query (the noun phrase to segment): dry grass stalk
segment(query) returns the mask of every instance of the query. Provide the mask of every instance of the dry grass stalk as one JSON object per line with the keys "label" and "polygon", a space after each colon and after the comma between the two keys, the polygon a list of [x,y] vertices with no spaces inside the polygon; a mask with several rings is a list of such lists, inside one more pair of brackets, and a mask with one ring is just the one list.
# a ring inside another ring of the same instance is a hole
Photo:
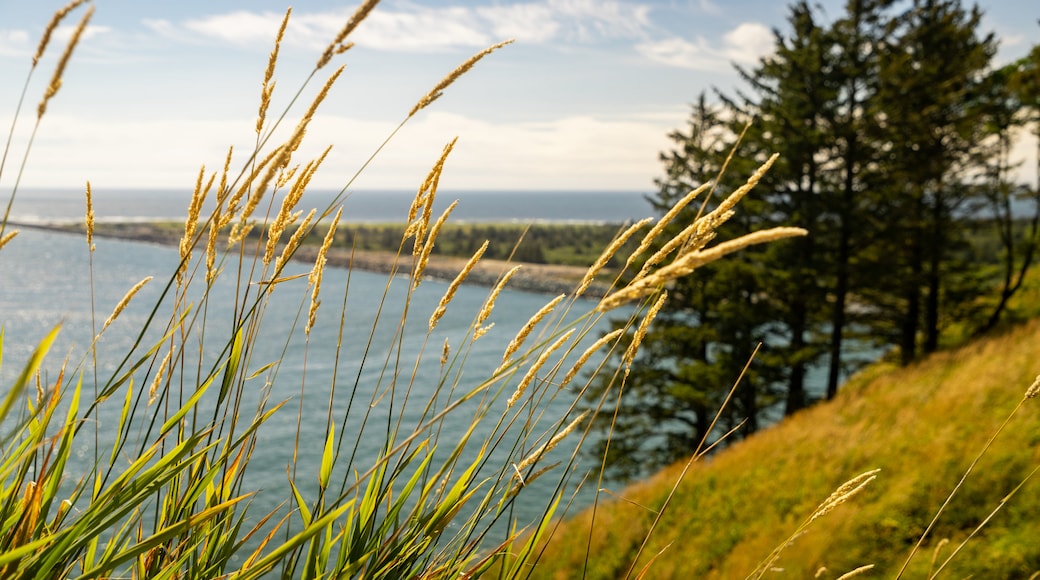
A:
{"label": "dry grass stalk", "polygon": [[[233,150],[233,146],[228,148],[228,150],[222,172],[219,186],[217,192],[217,201],[218,205],[224,204],[230,192],[227,181]],[[214,218],[220,215],[220,209],[218,208],[214,214]]]}
{"label": "dry grass stalk", "polygon": [[88,0],[74,0],[54,13],[51,20],[46,27],[38,45],[37,51],[32,59],[33,67],[36,66],[44,53],[54,32],[62,20],[73,10]]}
{"label": "dry grass stalk", "polygon": [[0,249],[1,249],[12,240],[19,234],[19,230],[13,230],[0,237]]}
{"label": "dry grass stalk", "polygon": [[449,341],[446,336],[442,347],[442,351],[440,361],[440,366],[443,367],[445,366],[448,360],[450,353],[450,346]]}
{"label": "dry grass stalk", "polygon": [[618,338],[625,330],[619,328],[603,336],[586,349],[564,377],[559,386],[562,388],[570,383],[593,354],[608,343]]}
{"label": "dry grass stalk", "polygon": [[299,122],[288,140],[277,149],[265,172],[249,197],[240,219],[240,225],[232,233],[229,243],[229,247],[240,241],[248,234],[250,227],[245,223],[255,210],[271,182],[279,172],[289,165],[292,156],[301,144],[307,128],[318,107],[326,97],[331,88],[345,68],[340,66],[329,78]]}
{"label": "dry grass stalk", "polygon": [[1038,395],[1040,395],[1040,375],[1038,375],[1034,381],[1025,393],[1024,398],[1034,398]]}
{"label": "dry grass stalk", "polygon": [[[735,214],[733,209],[745,195],[753,189],[778,158],[778,154],[774,154],[761,166],[754,173],[743,185],[733,192],[712,211],[696,220],[649,258],[644,264],[637,278],[643,277],[648,274],[652,266],[662,262],[667,256],[681,248],[687,252],[705,247],[715,236],[715,231]],[[702,185],[697,192],[706,186]]]}
{"label": "dry grass stalk", "polygon": [[507,401],[507,408],[511,408],[522,396],[541,368],[552,354],[565,343],[569,340],[576,330],[572,328],[563,335],[547,348],[542,351],[536,360],[527,371],[514,392]]}
{"label": "dry grass stalk", "polygon": [[85,220],[87,243],[90,252],[94,252],[95,246],[93,243],[93,237],[95,225],[95,217],[92,200],[92,193],[90,181],[86,181],[86,211]]}
{"label": "dry grass stalk", "polygon": [[673,205],[671,209],[664,215],[644,237],[637,248],[630,256],[625,266],[628,267],[636,257],[642,254],[660,234],[675,218],[690,203],[704,192],[711,188],[713,183],[707,182],[693,190]]}
{"label": "dry grass stalk", "polygon": [[801,228],[777,227],[747,234],[736,239],[721,243],[708,249],[691,251],[679,257],[672,263],[651,274],[638,278],[627,286],[604,298],[597,307],[598,311],[605,312],[631,301],[642,298],[676,278],[687,275],[700,266],[713,262],[729,254],[749,246],[807,234],[807,230]]}
{"label": "dry grass stalk", "polygon": [[316,320],[316,313],[320,304],[319,296],[321,283],[326,260],[327,252],[334,239],[335,233],[342,214],[342,205],[338,210],[332,222],[320,248],[313,267],[309,277],[309,282],[312,286],[312,294],[310,307],[305,332],[308,336]]}
{"label": "dry grass stalk", "polygon": [[869,564],[857,568],[838,577],[837,580],[845,580],[852,577],[857,576],[870,570],[874,568],[874,564]]}
{"label": "dry grass stalk", "polygon": [[[188,216],[185,222],[185,230],[179,245],[180,255],[183,264],[186,266],[191,254],[194,243],[194,238],[202,206],[215,178],[215,174],[211,178],[204,189],[202,185],[206,167],[202,166],[198,174],[194,191],[188,209]],[[177,274],[181,275],[182,271]]]}
{"label": "dry grass stalk", "polygon": [[298,163],[290,168],[283,168],[279,174],[278,178],[276,180],[275,190],[279,190],[285,186],[296,174],[300,167]]}
{"label": "dry grass stalk", "polygon": [[428,263],[429,258],[440,230],[447,219],[458,204],[458,200],[455,200],[441,215],[430,229],[425,241],[419,254],[418,260],[413,275],[413,288],[417,288],[420,284],[422,280],[422,275]]}
{"label": "dry grass stalk", "polygon": [[146,284],[152,280],[152,276],[147,276],[130,289],[117,305],[103,325],[102,332],[119,316],[139,290],[141,290]]}
{"label": "dry grass stalk", "polygon": [[148,406],[152,405],[155,401],[157,396],[158,390],[164,379],[165,374],[173,354],[173,348],[171,348],[161,363],[150,387],[149,391]]}
{"label": "dry grass stalk", "polygon": [[218,205],[213,216],[210,221],[210,226],[206,249],[206,280],[208,285],[215,279],[218,272],[215,270],[216,248],[216,243],[220,229],[219,222],[219,215],[222,208]]}
{"label": "dry grass stalk", "polygon": [[653,221],[654,218],[648,217],[633,224],[612,241],[610,245],[604,250],[583,277],[575,293],[576,297],[582,295],[589,286],[595,277],[628,239],[647,224]]}
{"label": "dry grass stalk", "polygon": [[429,320],[428,328],[431,332],[445,313],[448,304],[450,303],[458,289],[480,259],[488,247],[489,242],[485,241],[479,249],[475,252],[449,286]]}
{"label": "dry grass stalk", "polygon": [[299,214],[294,215],[293,211],[301,199],[313,176],[332,148],[328,146],[319,158],[308,163],[300,173],[297,179],[284,198],[278,213],[270,225],[268,231],[268,237],[263,260],[264,265],[268,265],[273,257],[278,243],[285,228],[298,218]]}
{"label": "dry grass stalk", "polygon": [[510,342],[504,352],[502,359],[502,365],[495,373],[497,375],[508,362],[510,358],[522,345],[537,324],[555,308],[566,296],[566,294],[561,294],[546,304],[533,315]]}
{"label": "dry grass stalk", "polygon": [[275,262],[275,272],[280,271],[282,267],[299,245],[303,237],[309,230],[310,223],[317,210],[312,209],[297,228],[284,247],[282,252]]}
{"label": "dry grass stalk", "polygon": [[768,171],[779,157],[779,154],[774,153],[769,159],[760,166],[744,184],[728,196],[711,214],[721,214],[730,211],[747,193],[751,191]]}
{"label": "dry grass stalk", "polygon": [[344,52],[353,46],[353,44],[344,42],[346,38],[369,14],[375,7],[380,0],[365,0],[357,9],[334,39],[322,54],[317,63],[317,69],[323,68],[331,59],[335,55]]}
{"label": "dry grass stalk", "polygon": [[933,572],[938,559],[938,557],[943,547],[944,547],[950,542],[949,538],[942,538],[938,543],[933,551],[929,571],[929,577],[932,577]]}
{"label": "dry grass stalk", "polygon": [[640,278],[648,274],[653,267],[662,262],[671,254],[682,248],[688,251],[701,249],[714,239],[716,235],[715,229],[734,215],[733,210],[717,216],[713,216],[711,221],[705,218],[701,218],[685,228],[646,260],[636,277]]}
{"label": "dry grass stalk", "polygon": [[566,437],[577,428],[580,424],[588,415],[590,411],[585,411],[570,423],[561,431],[554,436],[546,443],[535,450],[516,465],[516,470],[521,471],[537,462],[543,456],[554,448]]}
{"label": "dry grass stalk", "polygon": [[[252,180],[282,152],[279,146],[270,152],[252,169],[252,173],[249,179],[243,181],[228,202],[227,207],[220,219],[220,228],[225,227],[233,218],[238,211],[240,202],[250,190],[252,184]],[[229,158],[231,153],[229,149]]]}
{"label": "dry grass stalk", "polygon": [[876,478],[881,469],[874,469],[858,475],[840,486],[822,503],[818,507],[810,517],[809,523],[825,515],[838,506],[857,494]]}
{"label": "dry grass stalk", "polygon": [[[55,96],[61,87],[63,74],[68,62],[86,27],[94,12],[94,8],[92,5],[84,15],[77,26],[64,52],[60,58],[53,74],[51,80],[37,109],[39,120],[45,113],[49,100]],[[37,50],[41,55],[44,46],[41,41],[41,47]]]}
{"label": "dry grass stalk", "polygon": [[499,295],[511,278],[521,269],[522,265],[516,265],[507,272],[498,282],[484,303],[476,319],[475,325],[479,327],[488,319],[493,309]]}
{"label": "dry grass stalk", "polygon": [[[432,208],[439,185],[439,181],[447,158],[459,138],[457,136],[444,147],[441,156],[428,173],[420,187],[409,209],[408,218],[408,225],[402,239],[407,240],[410,236],[415,236],[415,243],[412,254],[417,258],[421,250],[421,242],[427,231],[432,215]],[[416,222],[420,209],[422,209],[421,219]]]}
{"label": "dry grass stalk", "polygon": [[471,69],[479,60],[498,49],[513,42],[513,40],[508,40],[489,47],[474,55],[447,75],[430,91],[416,103],[407,116],[411,117],[421,110],[427,107],[442,95],[444,90],[460,77]]}
{"label": "dry grass stalk", "polygon": [[662,292],[641,322],[631,342],[623,356],[622,363],[624,367],[624,371],[626,378],[630,373],[632,363],[638,351],[639,347],[647,332],[651,323],[662,307],[668,296],[667,292]]}
{"label": "dry grass stalk", "polygon": [[274,87],[275,83],[272,79],[278,57],[280,46],[282,40],[293,8],[289,7],[286,12],[277,34],[274,47],[269,57],[263,80],[261,98],[255,130],[258,135],[262,132]]}
{"label": "dry grass stalk", "polygon": [[473,340],[475,341],[482,337],[494,327],[494,322],[485,326],[480,326],[475,329],[473,335]]}

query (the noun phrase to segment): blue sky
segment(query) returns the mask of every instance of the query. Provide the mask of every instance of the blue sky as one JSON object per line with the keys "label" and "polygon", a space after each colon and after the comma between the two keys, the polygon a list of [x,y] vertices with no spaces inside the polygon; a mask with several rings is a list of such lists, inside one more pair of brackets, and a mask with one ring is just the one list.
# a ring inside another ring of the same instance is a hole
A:
{"label": "blue sky", "polygon": [[[424,93],[448,71],[483,47],[511,37],[517,41],[484,60],[433,105],[413,118],[355,183],[360,189],[415,189],[446,142],[460,136],[441,184],[459,189],[651,190],[660,170],[658,152],[668,147],[667,132],[682,125],[698,92],[717,87],[728,93],[740,85],[731,63],[751,65],[771,48],[773,26],[785,30],[786,2],[771,0],[681,0],[665,1],[579,0],[385,0],[351,37],[358,45],[334,61],[347,67],[311,128],[302,155],[315,154],[331,143],[335,148],[313,184],[329,188],[341,187]],[[273,38],[288,4],[270,0],[182,0],[175,2],[95,0],[96,15],[42,124],[22,186],[80,187],[89,179],[96,189],[134,187],[165,188],[191,187],[200,165],[218,169],[229,145],[234,145],[241,163],[251,144],[261,81]],[[296,1],[276,74],[275,111],[286,104],[320,54],[356,7],[356,2]],[[0,0],[0,126],[7,128],[41,31],[60,2]],[[1040,37],[1040,4],[1030,0],[990,0],[979,3],[986,12],[984,28],[1001,38],[1000,63],[1022,56]],[[34,111],[62,46],[53,45],[34,77],[27,101]],[[33,119],[25,116],[16,132],[15,153],[19,156]],[[841,15],[841,0],[821,0],[832,18]],[[1033,145],[1023,142],[1020,154],[1034,167]],[[14,172],[7,167],[0,191],[8,191]]]}

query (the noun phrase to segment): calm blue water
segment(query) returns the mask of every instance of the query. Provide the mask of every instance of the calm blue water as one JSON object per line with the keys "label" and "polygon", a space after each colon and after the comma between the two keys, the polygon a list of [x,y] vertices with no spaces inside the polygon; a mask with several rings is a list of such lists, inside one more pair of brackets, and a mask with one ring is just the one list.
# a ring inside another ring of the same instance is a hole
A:
{"label": "calm blue water", "polygon": [[[556,192],[546,191],[524,192],[499,191],[495,192],[464,192],[440,191],[435,204],[435,212],[439,213],[457,198],[460,202],[452,215],[452,220],[478,222],[595,222],[620,223],[653,215],[652,209],[640,192]],[[185,217],[192,191],[188,190],[114,190],[94,189],[93,194],[96,218],[100,221],[148,220]],[[31,223],[82,220],[85,209],[85,196],[82,190],[26,189],[19,192],[12,209],[12,220]],[[415,191],[353,191],[344,198],[344,220],[350,222],[404,222]],[[318,190],[306,193],[300,207],[324,207],[334,199],[336,192]]]}
{"label": "calm blue water", "polygon": [[[247,476],[247,487],[259,490],[250,511],[258,515],[273,510],[288,497],[287,471],[294,469],[306,492],[313,491],[321,455],[329,405],[346,455],[356,443],[359,454],[353,463],[341,462],[334,477],[351,479],[353,470],[365,471],[379,451],[390,418],[402,417],[402,432],[411,432],[444,375],[461,390],[477,385],[497,367],[506,344],[549,296],[505,290],[490,319],[495,328],[469,348],[464,363],[444,374],[439,362],[445,338],[455,351],[465,344],[464,335],[489,292],[487,288],[462,286],[435,331],[427,338],[427,321],[448,285],[425,280],[411,300],[403,339],[397,326],[404,313],[406,279],[393,279],[386,300],[387,276],[328,268],[322,286],[322,311],[308,343],[303,333],[309,294],[305,277],[280,285],[266,308],[256,344],[247,363],[250,371],[280,359],[276,374],[264,373],[248,382],[239,416],[252,417],[261,399],[286,404],[263,426]],[[26,229],[0,252],[0,320],[4,333],[0,385],[9,385],[44,333],[60,323],[62,330],[44,365],[44,380],[56,379],[63,359],[82,371],[85,398],[117,372],[123,355],[130,352],[179,259],[175,248],[104,239],[95,239],[92,300],[90,256],[84,237]],[[236,287],[231,274],[213,289],[207,305],[203,367],[219,361],[219,347],[228,340]],[[70,478],[92,462],[96,452],[107,453],[126,390],[122,388],[92,416],[100,434],[100,450],[94,447],[92,423],[77,441]],[[144,195],[96,196],[97,219],[166,218],[178,216],[169,198],[155,193],[161,204],[144,203]],[[18,198],[13,218],[23,220],[79,219],[78,194],[35,194]],[[535,220],[562,217],[558,196],[545,196],[545,203],[499,204],[496,194],[473,194],[486,202],[467,215],[497,220],[524,205]],[[527,488],[513,515],[523,524],[539,516],[560,477],[550,472]],[[542,417],[516,455],[522,456],[567,413],[572,398],[565,392],[553,401],[547,396],[534,411]],[[130,286],[149,275],[154,277],[97,343],[96,383],[89,348],[94,333]],[[411,198],[393,193],[392,202],[361,195],[346,203],[366,201],[367,210],[353,214],[363,220],[392,220],[389,204],[406,208]],[[470,425],[473,406],[461,409],[440,433],[441,448],[451,448]],[[134,352],[139,356],[158,339],[172,309],[168,298],[160,305],[157,321]],[[508,439],[493,454],[485,476],[491,477],[510,451]],[[604,319],[595,325],[560,372],[608,326]],[[413,384],[408,397],[402,387],[374,402],[396,372],[398,385]],[[574,441],[563,443],[545,463],[568,460]],[[568,321],[593,308],[594,302],[581,300],[572,305]],[[601,212],[596,219],[616,221],[629,217],[623,209]],[[593,467],[583,458],[573,470],[575,482]],[[505,399],[520,377],[515,377],[494,409],[506,416]],[[135,390],[146,389],[152,375],[135,373]],[[289,264],[284,275],[307,273],[308,264]],[[575,509],[590,501],[591,483],[575,502]],[[188,355],[187,369],[198,368],[198,354]],[[295,465],[291,456],[298,432],[301,441]],[[131,437],[133,443],[144,441],[142,424]],[[473,443],[481,443],[487,429],[476,432]],[[624,206],[621,195],[607,197]],[[184,377],[184,385],[194,385],[191,377]],[[484,422],[490,429],[498,416]],[[356,401],[349,402],[356,383]],[[524,432],[512,429],[514,440]],[[97,309],[92,324],[91,303]],[[441,392],[438,405],[448,398]],[[198,306],[202,297],[190,297]]]}

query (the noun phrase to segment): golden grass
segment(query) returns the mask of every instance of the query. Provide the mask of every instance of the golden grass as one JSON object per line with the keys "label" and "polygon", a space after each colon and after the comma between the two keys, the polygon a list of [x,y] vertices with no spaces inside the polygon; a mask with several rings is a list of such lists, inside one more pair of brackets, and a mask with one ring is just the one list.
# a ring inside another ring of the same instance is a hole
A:
{"label": "golden grass", "polygon": [[425,95],[415,104],[408,114],[410,118],[423,109],[427,107],[443,95],[443,91],[445,90],[459,78],[465,74],[478,62],[484,57],[501,48],[513,42],[513,40],[508,40],[491,46],[475,54],[449,73],[443,78]]}
{"label": "golden grass", "polygon": [[[583,295],[598,274],[607,263],[633,235],[647,224],[653,221],[653,218],[645,218],[630,226],[619,235],[601,254],[588,270],[580,282],[575,292],[575,297]],[[629,257],[630,262],[635,254]]]}
{"label": "golden grass", "polygon": [[129,304],[135,295],[148,283],[154,278],[151,276],[147,276],[132,287],[117,304],[108,318],[107,318],[102,327],[102,332],[110,326],[119,316]]}
{"label": "golden grass", "polygon": [[[46,111],[48,103],[60,90],[65,69],[86,27],[95,12],[92,5],[85,13],[76,27],[64,51],[59,60],[46,90],[37,108],[37,119],[42,118]],[[37,56],[34,56],[34,66],[37,59],[44,51],[51,32],[64,15],[60,17],[56,14],[48,28],[37,52]],[[74,2],[65,8],[65,14],[78,4]]]}
{"label": "golden grass", "polygon": [[541,351],[535,361],[528,369],[517,386],[514,392],[507,401],[507,408],[513,407],[520,399],[524,394],[531,383],[536,377],[538,373],[554,352],[564,345],[569,342],[576,330],[573,328],[567,331],[547,348]]}
{"label": "golden grass", "polygon": [[317,62],[317,69],[323,68],[335,55],[340,54],[352,47],[352,43],[348,43],[346,39],[360,24],[371,12],[378,5],[379,0],[367,0],[359,6],[340,31],[332,42],[327,47]]}
{"label": "golden grass", "polygon": [[561,294],[556,297],[544,305],[533,315],[529,319],[513,338],[507,346],[502,357],[502,366],[494,374],[498,373],[506,366],[510,359],[521,347],[535,327],[547,316],[566,298],[566,294]]}
{"label": "golden grass", "polygon": [[489,243],[486,240],[482,245],[465,264],[459,273],[452,281],[449,285],[430,318],[428,322],[428,330],[432,331],[445,313],[448,305],[454,297],[458,289],[462,284],[481,258],[488,247]]}
{"label": "golden grass", "polygon": [[808,235],[808,231],[802,228],[786,227],[776,227],[746,234],[738,238],[724,242],[703,250],[695,249],[679,256],[671,263],[653,272],[638,276],[626,286],[605,297],[596,308],[600,311],[606,312],[649,295],[673,280],[691,273],[697,268],[720,259],[727,255],[753,245],[771,242],[791,237]]}
{"label": "golden grass", "polygon": [[86,186],[86,202],[85,223],[87,243],[90,252],[94,252],[96,248],[93,242],[93,238],[95,223],[95,216],[93,206],[92,194],[90,182],[88,180]]}
{"label": "golden grass", "polygon": [[316,321],[317,311],[320,305],[319,297],[323,275],[327,260],[327,252],[335,237],[335,233],[342,214],[342,205],[335,215],[316,257],[315,262],[308,279],[312,289],[310,304],[307,323],[305,329],[306,334],[309,334]]}
{"label": "golden grass", "polygon": [[[644,552],[650,555],[665,550],[650,569],[651,577],[731,578],[748,576],[777,545],[785,548],[775,564],[791,577],[811,577],[822,567],[835,571],[854,570],[871,563],[880,574],[892,576],[975,454],[1023,398],[1016,385],[1030,384],[1036,375],[1035,345],[1040,343],[1040,320],[1002,335],[972,343],[901,370],[882,363],[853,378],[834,401],[812,407],[717,454],[708,462],[695,464],[679,486],[677,493]],[[650,557],[629,561],[646,534],[656,511],[685,466],[679,463],[617,493],[621,499],[599,507],[594,530],[589,511],[564,524],[548,544],[534,578],[568,578],[583,572],[586,545],[592,543],[588,578],[612,578],[644,565]],[[944,537],[961,542],[1040,462],[1036,433],[1040,433],[1040,412],[1020,413],[988,451],[923,546],[930,549]],[[1031,521],[1040,501],[1022,496],[1038,488],[1031,481],[1005,509],[1006,525],[994,519],[983,533],[945,570],[950,577],[989,576],[982,571],[1004,557],[1007,574],[1023,573],[1031,558],[1040,558],[1036,544],[1004,543],[1000,536],[1015,533],[1014,522]],[[788,544],[786,538],[843,480],[869,469],[881,469],[878,479],[849,501],[836,505]],[[910,577],[926,576],[930,558],[914,558],[907,571]],[[1025,559],[1002,556],[1008,548],[1028,553]]]}

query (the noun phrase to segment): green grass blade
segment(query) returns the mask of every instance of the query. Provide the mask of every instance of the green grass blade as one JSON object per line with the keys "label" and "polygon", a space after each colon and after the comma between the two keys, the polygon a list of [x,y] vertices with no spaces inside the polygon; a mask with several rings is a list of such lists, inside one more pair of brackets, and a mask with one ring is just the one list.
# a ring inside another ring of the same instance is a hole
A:
{"label": "green grass blade", "polygon": [[0,408],[0,422],[6,418],[15,401],[30,383],[42,363],[44,358],[52,346],[61,328],[61,324],[58,324],[40,341],[23,370],[10,389]]}

